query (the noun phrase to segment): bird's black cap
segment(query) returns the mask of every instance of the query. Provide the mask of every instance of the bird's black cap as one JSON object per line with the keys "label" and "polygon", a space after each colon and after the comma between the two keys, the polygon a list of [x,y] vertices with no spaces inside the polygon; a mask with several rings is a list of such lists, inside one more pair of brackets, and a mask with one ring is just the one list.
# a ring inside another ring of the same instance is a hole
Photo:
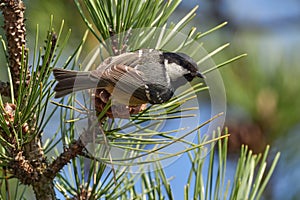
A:
{"label": "bird's black cap", "polygon": [[163,52],[163,55],[164,59],[167,59],[169,63],[175,63],[185,68],[189,71],[190,71],[192,75],[196,77],[205,78],[198,70],[198,66],[196,62],[189,56],[183,53],[175,52],[177,53],[171,52]]}

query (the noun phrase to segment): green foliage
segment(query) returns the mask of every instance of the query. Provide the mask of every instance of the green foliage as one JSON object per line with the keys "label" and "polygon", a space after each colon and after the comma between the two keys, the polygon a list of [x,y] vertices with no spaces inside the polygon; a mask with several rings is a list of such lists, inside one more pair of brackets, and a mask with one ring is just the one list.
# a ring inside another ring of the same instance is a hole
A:
{"label": "green foliage", "polygon": [[110,1],[83,0],[83,4],[88,11],[89,16],[93,22],[99,32],[98,34],[85,15],[82,6],[78,0],[74,0],[79,10],[82,17],[90,30],[100,42],[104,42],[104,41],[112,36],[111,34],[118,34],[130,29],[149,27],[160,27],[164,25],[167,21],[169,17],[174,11],[181,1],[182,0],[174,0],[166,2],[164,0],[148,1],[124,1],[120,0],[114,1],[108,0]]}
{"label": "green foliage", "polygon": [[[36,39],[36,44],[35,48],[33,52],[35,60],[31,66],[26,59],[22,61],[23,73],[20,74],[20,80],[22,80],[19,88],[18,95],[17,99],[14,99],[14,94],[12,82],[10,81],[11,94],[11,98],[9,101],[9,103],[20,105],[27,105],[25,106],[17,106],[14,112],[15,113],[14,118],[10,125],[13,131],[6,129],[7,118],[6,120],[1,114],[1,121],[0,119],[1,126],[8,135],[10,135],[12,131],[15,134],[16,141],[19,148],[25,143],[33,137],[41,133],[44,123],[44,116],[47,109],[51,95],[53,94],[52,89],[53,81],[49,83],[49,78],[51,73],[51,69],[48,64],[48,60],[52,60],[54,55],[49,54],[52,48],[53,48],[55,52],[57,46],[53,47],[51,39],[51,29],[49,29],[49,34],[46,41],[45,50],[44,55],[42,52],[42,47],[38,50],[38,40]],[[29,123],[31,122],[35,123],[35,119],[40,119],[39,124],[32,125],[37,128],[30,131],[30,135],[24,136],[23,129],[25,123]],[[30,65],[31,76],[34,81],[30,81],[28,86],[25,83],[25,73],[29,68]],[[4,106],[5,108],[4,102],[1,98],[0,101],[1,112],[5,113]],[[28,53],[30,53],[28,49],[22,51]],[[54,62],[56,63],[59,57],[58,55]],[[57,42],[59,40],[60,34],[58,34]],[[5,44],[2,40],[2,44],[5,45]],[[4,51],[6,48],[4,45]],[[37,33],[38,35],[38,28]]]}
{"label": "green foliage", "polygon": [[[0,125],[5,137],[0,137],[1,147],[0,160],[1,158],[1,166],[5,169],[12,160],[8,155],[13,150],[25,151],[25,145],[35,138],[42,136],[50,120],[52,120],[57,107],[50,108],[50,99],[53,97],[54,93],[53,89],[54,81],[50,79],[53,66],[55,66],[61,58],[62,53],[70,35],[70,31],[64,36],[61,35],[64,28],[64,23],[62,22],[58,32],[56,34],[52,25],[53,19],[51,16],[47,37],[46,35],[45,46],[39,48],[39,26],[37,26],[34,48],[32,52],[28,49],[22,51],[30,57],[33,53],[33,59],[32,64],[29,64],[27,60],[22,61],[22,73],[20,75],[20,80],[24,80],[20,84],[17,99],[14,98],[13,90],[11,90],[11,98],[2,99],[0,95]],[[5,186],[6,192],[2,193],[2,198],[6,195],[10,198],[17,199],[24,199],[30,188],[26,186],[19,186],[20,184],[18,180],[10,178],[11,175],[9,175],[4,171],[2,175],[1,185]],[[28,68],[31,74],[31,80],[28,85],[26,85],[24,75]],[[52,148],[58,143],[53,144],[52,143],[55,140],[50,140],[45,143],[44,147],[45,151],[50,149],[52,144]],[[74,54],[69,57],[65,64],[66,65],[74,58],[82,43],[75,49]],[[8,105],[12,105],[17,105],[11,114],[7,107]],[[15,196],[9,188],[15,188],[16,194],[21,194]],[[5,42],[2,40],[3,50],[6,50]],[[10,80],[10,89],[14,88]],[[8,116],[14,116],[10,120]],[[28,131],[27,127],[31,127]]]}
{"label": "green foliage", "polygon": [[[197,148],[189,153],[191,167],[185,187],[182,188],[184,195],[184,199],[225,199],[260,199],[261,196],[271,176],[278,161],[280,153],[277,153],[272,163],[267,163],[267,159],[269,151],[268,146],[263,154],[256,155],[244,145],[241,149],[241,154],[237,163],[235,175],[233,179],[226,176],[227,163],[228,161],[227,155],[228,135],[221,140],[218,140],[217,145],[211,145],[212,150],[209,157],[202,158],[201,148]],[[73,161],[64,172],[59,175],[56,184],[57,189],[67,198],[78,195],[83,191],[88,191],[90,198],[123,199],[176,199],[181,197],[174,198],[176,195],[172,189],[171,181],[166,176],[160,162],[156,162],[157,170],[151,173],[133,174],[121,169],[115,169],[118,173],[114,176],[112,169],[104,170],[108,167],[101,162],[80,158]],[[113,176],[117,180],[117,185],[113,180]],[[87,171],[86,166],[89,166]]]}
{"label": "green foliage", "polygon": [[[266,170],[267,162],[267,158],[269,151],[269,145],[263,154],[255,155],[249,150],[247,146],[242,146],[240,156],[236,167],[234,179],[233,180],[226,178],[226,172],[228,159],[227,156],[228,136],[223,139],[218,141],[216,146],[212,145],[211,148],[212,150],[209,157],[205,159],[201,159],[201,149],[197,149],[193,152],[189,153],[190,160],[192,165],[190,172],[189,178],[185,187],[185,200],[192,198],[195,199],[208,199],[206,200],[215,199],[260,199],[265,187],[271,176],[278,161],[280,154],[277,153],[268,171]],[[207,161],[209,167],[205,167]]]}

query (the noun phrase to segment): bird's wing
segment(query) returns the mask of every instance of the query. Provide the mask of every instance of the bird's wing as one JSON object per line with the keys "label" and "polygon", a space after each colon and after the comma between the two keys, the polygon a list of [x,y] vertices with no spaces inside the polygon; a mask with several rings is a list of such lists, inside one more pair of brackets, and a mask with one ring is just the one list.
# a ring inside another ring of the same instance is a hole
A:
{"label": "bird's wing", "polygon": [[[114,87],[109,88],[105,88],[118,100],[120,100],[120,103],[124,103],[129,102],[132,97],[138,100],[135,104],[140,104],[145,103],[149,101],[145,93],[145,83],[143,79],[143,73],[132,67],[122,64],[117,64],[115,65],[111,65],[104,70],[101,74],[101,83],[106,82],[110,84],[106,84]],[[94,75],[99,77],[99,74]],[[134,104],[132,101],[131,104]],[[93,73],[90,74],[93,75]]]}
{"label": "bird's wing", "polygon": [[106,81],[108,81],[115,85],[122,84],[124,84],[129,87],[133,87],[131,85],[135,86],[142,85],[144,84],[143,77],[143,73],[134,68],[131,67],[123,64],[117,64],[119,65],[115,65],[111,66],[104,71],[100,77]]}
{"label": "bird's wing", "polygon": [[[101,81],[108,82],[114,86],[114,90],[123,91],[123,94],[129,94],[132,96],[145,102],[156,103],[161,103],[164,101],[159,98],[162,98],[168,100],[173,93],[172,88],[170,88],[170,82],[167,78],[164,66],[160,59],[158,52],[153,54],[142,54],[138,52],[122,54],[119,56],[113,57],[106,61],[107,65],[99,70],[99,68],[91,73],[91,76],[100,77]],[[164,97],[167,96],[168,98]]]}

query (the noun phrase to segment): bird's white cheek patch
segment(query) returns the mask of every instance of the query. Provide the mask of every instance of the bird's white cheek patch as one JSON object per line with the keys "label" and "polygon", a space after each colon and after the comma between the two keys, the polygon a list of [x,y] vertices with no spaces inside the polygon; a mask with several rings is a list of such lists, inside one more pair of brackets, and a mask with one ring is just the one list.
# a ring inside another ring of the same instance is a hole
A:
{"label": "bird's white cheek patch", "polygon": [[175,80],[183,76],[183,75],[188,73],[188,70],[179,65],[178,65],[175,63],[168,63],[170,62],[166,59],[165,58],[164,63],[166,70],[166,72],[170,78],[170,79],[174,81]]}

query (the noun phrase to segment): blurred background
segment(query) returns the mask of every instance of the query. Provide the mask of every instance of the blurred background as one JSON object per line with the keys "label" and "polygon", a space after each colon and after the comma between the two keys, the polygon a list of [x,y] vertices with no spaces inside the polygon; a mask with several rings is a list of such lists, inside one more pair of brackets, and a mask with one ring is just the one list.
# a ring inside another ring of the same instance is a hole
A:
{"label": "blurred background", "polygon": [[228,26],[218,31],[216,35],[210,35],[205,45],[219,45],[228,41],[232,46],[214,59],[216,63],[240,53],[248,53],[247,57],[229,65],[221,70],[226,90],[228,107],[226,121],[230,134],[229,149],[231,153],[238,152],[241,144],[247,144],[256,153],[261,152],[267,144],[271,145],[273,153],[279,150],[282,154],[278,165],[264,195],[265,199],[275,200],[284,199],[298,199],[300,195],[299,173],[300,159],[299,153],[300,125],[300,85],[298,79],[300,75],[300,60],[299,56],[300,44],[300,1],[296,0],[220,0],[200,1],[184,1],[183,5],[187,8],[193,5],[199,4],[199,16],[195,23],[200,29],[225,21],[229,22]]}
{"label": "blurred background", "polygon": [[[225,21],[230,22],[227,26],[207,36],[204,40],[206,49],[212,50],[227,42],[231,43],[230,47],[213,58],[217,64],[243,53],[247,52],[248,56],[221,69],[226,89],[228,107],[226,121],[230,133],[229,148],[232,155],[240,151],[241,144],[247,144],[256,153],[262,152],[267,144],[270,144],[273,152],[281,151],[281,158],[265,194],[264,199],[276,200],[285,199],[296,199],[300,194],[300,168],[300,144],[300,83],[300,58],[299,54],[300,46],[300,0],[183,0],[176,13],[171,20],[177,20],[195,6],[199,4],[198,15],[192,23],[199,31],[203,32]],[[72,0],[53,0],[49,1],[25,0],[28,32],[27,36],[29,47],[33,47],[37,22],[39,25],[41,42],[45,38],[51,14],[55,15],[54,20],[58,31],[62,18],[66,21],[64,26],[73,29],[68,49],[72,50],[80,41],[86,28],[77,11]],[[174,175],[180,166],[180,160],[169,169],[169,175]],[[173,181],[175,190],[182,190],[179,195],[183,194],[183,184],[178,181]],[[93,47],[94,39],[90,36],[91,40],[87,43],[86,50]],[[1,80],[5,79],[5,73],[0,73]],[[229,172],[235,166],[229,166]],[[269,159],[272,160],[272,154]]]}

